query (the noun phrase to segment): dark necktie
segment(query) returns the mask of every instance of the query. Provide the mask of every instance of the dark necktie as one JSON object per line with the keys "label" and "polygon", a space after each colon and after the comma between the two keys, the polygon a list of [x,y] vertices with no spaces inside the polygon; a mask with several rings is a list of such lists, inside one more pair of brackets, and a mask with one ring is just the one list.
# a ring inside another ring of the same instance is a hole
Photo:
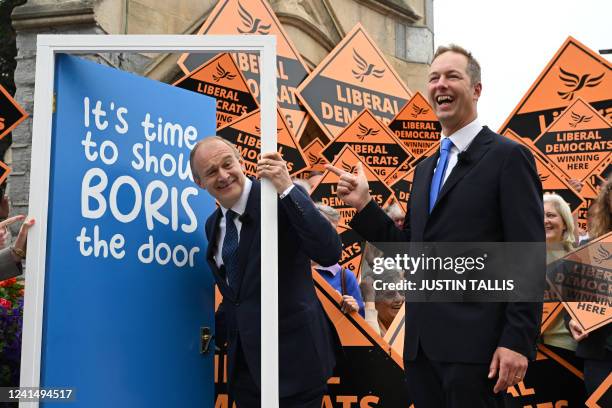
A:
{"label": "dark necktie", "polygon": [[237,215],[237,213],[230,209],[225,213],[225,235],[222,250],[222,258],[229,286],[234,289],[236,288],[238,279],[238,274],[236,262],[236,258],[239,241],[237,229],[234,220]]}
{"label": "dark necktie", "polygon": [[441,140],[440,155],[438,163],[433,175],[432,180],[430,192],[429,212],[431,212],[434,207],[443,183],[444,176],[448,163],[449,155],[451,148],[453,144],[449,138],[445,138]]}

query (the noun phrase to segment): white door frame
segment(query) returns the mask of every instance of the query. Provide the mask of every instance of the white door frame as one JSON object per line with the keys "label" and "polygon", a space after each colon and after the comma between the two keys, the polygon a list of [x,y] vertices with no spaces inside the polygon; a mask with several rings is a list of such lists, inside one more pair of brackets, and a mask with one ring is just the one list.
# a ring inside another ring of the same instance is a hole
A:
{"label": "white door frame", "polygon": [[[260,53],[261,137],[261,152],[276,152],[277,135],[276,112],[277,103],[276,60],[276,36],[246,35],[217,36],[208,35],[37,35],[37,48],[29,202],[29,214],[36,219],[36,226],[30,230],[27,249],[30,255],[26,261],[26,279],[21,371],[21,387],[38,387],[40,382],[41,349],[44,295],[47,224],[47,210],[48,204],[55,67],[55,54],[60,53],[75,54],[113,52],[166,52],[255,51]],[[277,408],[279,403],[278,382],[278,262],[267,262],[262,270],[261,289],[262,296],[261,309],[261,407]],[[277,194],[271,182],[263,179],[261,203],[261,260],[277,260]],[[20,407],[37,408],[38,402],[20,403]]]}

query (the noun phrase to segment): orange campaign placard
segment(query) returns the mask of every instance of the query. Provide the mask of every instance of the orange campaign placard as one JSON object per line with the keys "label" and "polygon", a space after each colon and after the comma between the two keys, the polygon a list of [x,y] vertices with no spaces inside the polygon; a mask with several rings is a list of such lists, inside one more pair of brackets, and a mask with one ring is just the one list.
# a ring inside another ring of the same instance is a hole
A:
{"label": "orange campaign placard", "polygon": [[408,202],[413,182],[415,168],[411,168],[403,176],[399,177],[389,184],[389,186],[393,192],[395,198],[402,209],[406,214],[408,211]]}
{"label": "orange campaign placard", "polygon": [[342,242],[342,252],[339,264],[343,267],[353,272],[359,282],[360,279],[361,268],[364,240],[359,234],[349,227],[344,225],[338,225],[337,230],[338,233]]}
{"label": "orange campaign placard", "polygon": [[[241,155],[244,162],[246,175],[255,176],[257,171],[257,163],[260,153],[261,146],[260,129],[260,110],[258,109],[218,129],[218,135],[235,144]],[[278,150],[286,162],[290,175],[294,176],[306,170],[307,164],[303,151],[288,128],[282,115],[277,109],[277,142]]]}
{"label": "orange campaign placard", "polygon": [[398,167],[384,180],[386,184],[390,187],[393,184],[399,179],[405,176],[410,169],[414,167],[412,165],[413,161],[407,160]]}
{"label": "orange campaign placard", "polygon": [[324,166],[329,162],[321,153],[325,146],[320,139],[316,138],[304,148],[304,152],[308,161],[309,167],[309,171],[318,171],[323,172],[326,170]]}
{"label": "orange campaign placard", "polygon": [[10,132],[29,115],[25,111],[6,90],[0,84],[0,139],[2,139],[6,134]]}
{"label": "orange campaign placard", "polygon": [[404,343],[405,325],[405,307],[401,307],[385,334],[384,339],[397,354],[403,356]]}
{"label": "orange campaign placard", "polygon": [[591,106],[580,98],[576,98],[534,142],[535,146],[572,179],[584,180],[604,161],[612,154],[612,129],[609,122],[604,118]]}
{"label": "orange campaign placard", "polygon": [[436,143],[422,153],[420,157],[410,164],[412,166],[407,166],[403,165],[390,175],[386,182],[393,192],[394,196],[405,213],[409,212],[407,206],[412,186],[415,169],[418,163],[430,156],[436,154],[439,147]]}
{"label": "orange campaign placard", "polygon": [[569,36],[535,81],[500,129],[499,133],[503,133],[510,128],[522,137],[534,139],[543,132],[564,109],[579,97],[593,106],[609,122],[612,118],[612,100],[610,92],[612,88],[612,79],[611,75],[612,64],[604,58],[572,37]]}
{"label": "orange campaign placard", "polygon": [[340,133],[323,150],[322,154],[331,162],[344,146],[349,145],[383,181],[398,167],[407,160],[412,161],[413,157],[406,149],[402,142],[398,140],[388,127],[379,122],[370,111],[366,109],[362,112]]}
{"label": "orange campaign placard", "polygon": [[2,184],[6,179],[10,173],[11,172],[11,168],[7,166],[4,162],[0,161],[0,184]]}
{"label": "orange campaign placard", "polygon": [[334,376],[329,379],[327,383],[328,392],[323,398],[320,408],[354,407],[352,408],[397,407],[415,408],[406,390],[402,355],[397,353],[378,333],[369,323],[356,312],[344,314],[341,309],[342,299],[339,293],[317,272],[313,270],[313,278],[317,295],[329,319],[332,323],[338,335],[344,356],[351,364],[339,364],[334,372]]}
{"label": "orange campaign placard", "polygon": [[388,126],[394,132],[395,136],[403,142],[411,154],[416,157],[420,156],[433,145],[437,145],[438,141],[440,140],[442,128],[431,106],[423,95],[418,90],[408,102],[392,120]]}
{"label": "orange campaign placard", "polygon": [[562,197],[569,205],[573,213],[577,211],[585,202],[579,193],[565,180],[569,177],[550,160],[539,151],[533,144],[531,140],[521,138],[511,130],[506,130],[503,135],[516,142],[524,145],[530,149],[534,157],[538,174],[542,183],[543,191],[548,192],[555,193]]}
{"label": "orange campaign placard", "polygon": [[[277,40],[277,93],[278,105],[287,124],[298,141],[301,136],[308,121],[308,116],[299,103],[296,96],[296,88],[306,77],[309,72],[302,58],[277,18],[274,12],[266,0],[220,0],[214,8],[198,32],[199,35],[223,34],[275,35]],[[238,66],[245,76],[252,93],[259,100],[259,55],[255,53],[239,52],[231,53]],[[208,54],[193,53],[189,54],[185,53],[179,58],[178,64],[186,74],[195,69],[212,57]]]}
{"label": "orange campaign placard", "polygon": [[[340,152],[333,161],[332,165],[340,169],[350,173],[356,173],[357,165],[360,161],[368,181],[371,195],[374,201],[381,207],[385,204],[392,195],[391,190],[386,185],[366,163],[347,145]],[[350,221],[356,212],[354,208],[349,206],[336,196],[336,190],[339,176],[327,170],[320,181],[314,186],[310,195],[313,201],[322,203],[330,206],[338,210],[340,214],[339,224],[348,225]]]}
{"label": "orange campaign placard", "polygon": [[561,302],[544,302],[543,305],[542,318],[541,322],[540,333],[544,333],[556,318],[563,309],[563,306]]}
{"label": "orange campaign placard", "polygon": [[589,408],[606,408],[612,406],[612,373],[611,371],[604,380],[587,400],[584,404]]}
{"label": "orange campaign placard", "polygon": [[547,280],[555,292],[562,300],[565,308],[573,319],[578,322],[585,332],[590,332],[612,322],[612,299],[610,295],[610,288],[612,288],[612,231],[567,254],[560,260],[552,264],[547,273]]}
{"label": "orange campaign placard", "polygon": [[300,85],[298,89],[298,96],[310,114],[331,141],[364,109],[369,109],[381,122],[388,124],[410,98],[412,94],[361,25],[357,24]]}
{"label": "orange campaign placard", "polygon": [[189,74],[178,80],[172,85],[216,98],[216,110],[217,128],[231,122],[237,118],[258,109],[258,104],[256,99],[251,93],[244,77],[229,54],[222,53],[207,62]]}

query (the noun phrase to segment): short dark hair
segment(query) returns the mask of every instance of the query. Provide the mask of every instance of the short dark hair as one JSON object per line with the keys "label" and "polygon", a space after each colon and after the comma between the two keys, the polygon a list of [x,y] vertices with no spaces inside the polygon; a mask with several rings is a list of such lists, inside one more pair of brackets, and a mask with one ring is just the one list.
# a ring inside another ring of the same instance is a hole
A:
{"label": "short dark hair", "polygon": [[190,167],[194,181],[199,182],[200,178],[195,168],[194,161],[195,154],[199,147],[212,141],[216,140],[224,143],[230,147],[232,151],[236,158],[240,161],[241,157],[239,152],[234,144],[227,140],[216,135],[206,137],[195,144],[190,153],[190,157],[189,159],[190,163]]}
{"label": "short dark hair", "polygon": [[447,52],[454,52],[463,55],[467,58],[467,66],[466,70],[471,81],[471,84],[474,85],[481,83],[481,69],[480,65],[477,60],[473,57],[472,53],[460,46],[455,44],[450,44],[447,46],[439,46],[435,52],[433,57],[432,62],[439,56]]}

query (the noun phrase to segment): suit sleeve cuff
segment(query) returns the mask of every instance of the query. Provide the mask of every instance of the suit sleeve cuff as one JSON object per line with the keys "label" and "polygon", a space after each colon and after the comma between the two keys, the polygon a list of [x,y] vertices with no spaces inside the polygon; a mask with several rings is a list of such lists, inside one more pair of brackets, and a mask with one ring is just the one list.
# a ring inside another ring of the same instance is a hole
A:
{"label": "suit sleeve cuff", "polygon": [[291,191],[294,187],[293,183],[291,186],[290,186],[285,190],[284,190],[282,194],[280,194],[279,198],[282,199],[286,197]]}

